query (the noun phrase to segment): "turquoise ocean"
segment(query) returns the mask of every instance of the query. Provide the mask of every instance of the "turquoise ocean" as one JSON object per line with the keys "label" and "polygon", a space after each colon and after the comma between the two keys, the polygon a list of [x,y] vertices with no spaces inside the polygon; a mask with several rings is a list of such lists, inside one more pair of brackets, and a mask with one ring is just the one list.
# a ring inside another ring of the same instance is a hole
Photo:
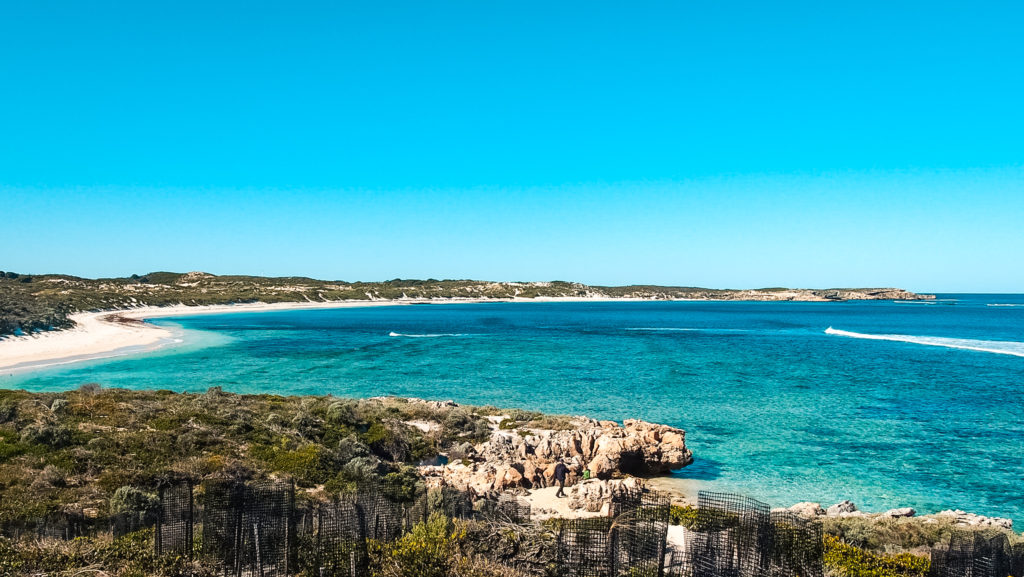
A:
{"label": "turquoise ocean", "polygon": [[150,321],[180,333],[182,344],[154,352],[72,364],[0,377],[0,387],[60,392],[92,381],[106,387],[200,391],[217,386],[233,392],[352,396],[401,395],[614,419],[639,418],[683,427],[697,461],[675,475],[711,489],[740,492],[780,507],[808,499],[826,504],[849,498],[866,511],[910,505],[922,513],[954,508],[1011,518],[1024,526],[1024,295],[940,295],[936,301],[813,303],[711,302],[621,302],[444,304],[208,315]]}

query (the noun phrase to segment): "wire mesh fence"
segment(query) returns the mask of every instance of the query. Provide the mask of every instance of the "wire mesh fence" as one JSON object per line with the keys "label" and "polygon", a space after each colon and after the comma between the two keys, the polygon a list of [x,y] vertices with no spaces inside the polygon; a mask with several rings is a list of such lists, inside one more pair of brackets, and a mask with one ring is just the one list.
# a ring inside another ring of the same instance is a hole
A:
{"label": "wire mesh fence", "polygon": [[212,482],[204,484],[204,495],[202,529],[202,555],[224,575],[266,577],[291,574],[296,550],[296,536],[293,520],[294,489],[291,484],[267,482],[251,484],[232,482]]}
{"label": "wire mesh fence", "polygon": [[822,577],[824,573],[823,561],[824,551],[823,535],[821,525],[788,511],[770,513],[771,531],[771,548],[767,558],[770,575],[810,577]]}
{"label": "wire mesh fence", "polygon": [[771,512],[768,505],[739,495],[724,493],[700,492],[696,520],[689,528],[681,530],[684,546],[669,557],[664,574],[670,577],[821,577],[824,573],[823,557],[824,549],[820,524],[800,517],[790,512]]}
{"label": "wire mesh fence", "polygon": [[320,505],[317,509],[311,559],[315,561],[315,566],[310,573],[324,577],[355,577],[366,573],[368,558],[366,534],[363,513],[356,503],[339,501]]}
{"label": "wire mesh fence", "polygon": [[958,531],[951,534],[948,546],[933,548],[931,552],[931,577],[1024,577],[1024,551],[1019,546],[1012,548],[1006,535],[1001,533],[989,535],[976,531]]}
{"label": "wire mesh fence", "polygon": [[715,577],[724,576],[747,577],[759,576],[767,570],[770,547],[770,508],[767,504],[739,495],[724,493],[700,492],[698,496],[697,530],[693,532],[687,551],[694,577]]}
{"label": "wire mesh fence", "polygon": [[[531,515],[531,507],[529,503],[512,495],[501,494],[498,499],[491,499],[481,500],[477,512],[481,518],[494,522],[520,524],[529,522]],[[473,515],[472,508],[470,513],[457,518],[471,518]]]}
{"label": "wire mesh fence", "polygon": [[558,531],[556,557],[559,575],[566,577],[614,577],[616,570],[615,561],[617,557],[614,547],[618,537],[613,519],[605,517],[564,520]]}
{"label": "wire mesh fence", "polygon": [[66,511],[39,517],[7,521],[0,525],[0,534],[15,539],[30,537],[69,540],[93,534],[99,530],[109,530],[110,519],[96,519],[90,518],[80,511]]}
{"label": "wire mesh fence", "polygon": [[1011,548],[1010,574],[1014,577],[1024,577],[1024,541],[1016,544]]}
{"label": "wire mesh fence", "polygon": [[[191,483],[182,483],[161,488],[159,492],[160,505],[155,522],[155,551],[156,555],[173,554],[191,557],[193,549],[194,509],[193,488]],[[132,527],[126,527],[128,533],[139,529]],[[115,536],[119,532],[115,530]]]}
{"label": "wire mesh fence", "polygon": [[122,537],[131,533],[156,526],[159,522],[159,511],[145,511],[143,512],[125,512],[112,514],[108,520],[112,535],[116,538]]}
{"label": "wire mesh fence", "polygon": [[[9,536],[67,539],[108,531],[116,537],[153,527],[154,553],[190,557],[197,550],[203,563],[224,577],[270,577],[300,574],[327,577],[356,577],[368,574],[373,542],[394,542],[436,512],[450,518],[501,524],[522,524],[531,521],[530,503],[508,494],[488,500],[448,486],[428,491],[421,485],[369,484],[327,502],[297,502],[291,483],[207,481],[197,487],[186,483],[164,487],[159,492],[160,507],[155,511],[122,513],[100,518],[73,511],[1,526],[0,531]],[[556,521],[555,526],[555,571],[562,577],[824,577],[824,551],[821,524],[787,511],[772,512],[764,503],[735,494],[700,492],[695,515],[669,539],[671,506],[668,496],[659,492],[636,490],[615,494],[609,507],[614,516]],[[945,545],[931,549],[931,577],[1024,577],[1024,543],[1011,544],[1002,532],[962,530],[953,533]]]}
{"label": "wire mesh fence", "polygon": [[439,489],[435,494],[434,498],[429,500],[431,509],[452,518],[463,519],[471,518],[475,514],[472,496],[468,492],[445,486]]}

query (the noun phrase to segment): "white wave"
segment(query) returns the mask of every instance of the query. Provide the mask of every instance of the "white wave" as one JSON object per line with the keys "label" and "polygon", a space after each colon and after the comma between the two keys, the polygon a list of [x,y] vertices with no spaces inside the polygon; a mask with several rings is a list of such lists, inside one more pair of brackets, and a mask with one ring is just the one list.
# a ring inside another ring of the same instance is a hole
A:
{"label": "white wave", "polygon": [[714,328],[692,328],[670,327],[631,327],[623,329],[629,331],[662,332],[749,332],[749,329]]}
{"label": "white wave", "polygon": [[691,328],[685,328],[663,327],[630,327],[623,330],[634,331],[699,331],[703,329]]}
{"label": "white wave", "polygon": [[990,303],[985,306],[994,307],[1024,307],[1024,304],[1016,303],[1011,304],[1009,303]]}
{"label": "white wave", "polygon": [[394,332],[390,332],[388,336],[393,337],[420,338],[454,337],[463,336],[465,334],[457,333],[428,334],[406,334]]}
{"label": "white wave", "polygon": [[1024,357],[1024,343],[1011,341],[994,341],[937,337],[890,334],[867,334],[841,330],[829,327],[825,330],[825,334],[854,338],[903,342],[931,346],[935,346]]}

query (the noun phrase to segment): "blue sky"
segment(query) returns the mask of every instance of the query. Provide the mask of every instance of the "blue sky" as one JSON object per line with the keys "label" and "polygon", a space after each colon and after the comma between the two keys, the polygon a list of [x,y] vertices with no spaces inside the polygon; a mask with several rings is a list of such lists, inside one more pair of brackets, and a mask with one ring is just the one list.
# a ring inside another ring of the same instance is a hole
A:
{"label": "blue sky", "polygon": [[0,246],[0,269],[102,276],[162,269],[374,280],[417,277],[522,280],[570,279],[599,284],[652,283],[724,287],[897,285],[921,291],[1024,291],[1024,267],[1014,266],[1024,251],[1024,43],[1018,41],[1024,10],[1019,3],[860,2],[503,3],[118,3],[25,2],[0,6],[0,211],[7,224]]}

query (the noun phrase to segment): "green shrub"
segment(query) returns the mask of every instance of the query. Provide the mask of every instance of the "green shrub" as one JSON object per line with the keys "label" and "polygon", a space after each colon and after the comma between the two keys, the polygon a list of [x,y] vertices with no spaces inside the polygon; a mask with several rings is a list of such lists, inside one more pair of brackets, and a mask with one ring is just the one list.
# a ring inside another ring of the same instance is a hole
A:
{"label": "green shrub", "polygon": [[465,538],[465,528],[440,513],[433,513],[426,522],[419,523],[407,534],[393,544],[385,545],[376,544],[371,547],[374,560],[374,577],[449,577],[452,568],[456,565],[460,542]]}
{"label": "green shrub", "polygon": [[31,446],[26,443],[20,442],[12,442],[4,438],[0,438],[0,464],[5,463],[14,458],[22,455],[28,452]]}
{"label": "green shrub", "polygon": [[390,498],[395,501],[402,502],[411,502],[416,498],[417,491],[421,484],[421,478],[415,467],[404,467],[398,471],[387,473],[383,478],[383,492]]}
{"label": "green shrub", "polygon": [[128,486],[122,486],[116,490],[110,500],[110,510],[112,514],[123,513],[140,513],[152,511],[159,507],[159,501],[156,495],[144,491],[136,487]]}
{"label": "green shrub", "polygon": [[0,402],[0,424],[6,423],[12,421],[15,417],[17,413],[17,404],[9,400],[5,399]]}
{"label": "green shrub", "polygon": [[265,446],[253,447],[250,452],[253,457],[266,461],[274,471],[291,475],[300,486],[309,486],[325,483],[335,476],[340,468],[340,464],[335,453],[325,447],[315,444],[308,444],[293,450]]}
{"label": "green shrub", "polygon": [[688,505],[683,506],[677,505],[670,505],[670,523],[673,525],[680,525],[689,529],[694,529],[698,523],[698,511],[695,507]]}
{"label": "green shrub", "polygon": [[481,442],[486,440],[490,437],[491,431],[488,421],[484,418],[474,414],[469,410],[461,407],[451,411],[442,423],[442,441],[445,447],[462,441],[475,442]]}
{"label": "green shrub", "polygon": [[71,442],[72,436],[71,431],[62,425],[57,425],[46,423],[36,423],[27,426],[22,430],[21,439],[24,443],[46,445],[55,448],[60,448],[66,446]]}
{"label": "green shrub", "polygon": [[188,567],[185,559],[171,556],[159,558],[153,552],[153,529],[147,529],[112,540],[108,536],[92,538],[81,537],[70,541],[43,539],[24,540],[14,543],[0,537],[0,575],[42,575],[59,574],[78,575],[91,574],[127,577],[146,577],[156,575],[186,575]]}
{"label": "green shrub", "polygon": [[824,562],[826,567],[839,577],[926,577],[930,568],[930,559],[905,553],[891,556],[875,554],[842,542],[839,538],[833,535],[825,535],[824,540],[825,549]]}
{"label": "green shrub", "polygon": [[948,540],[948,536],[955,528],[952,522],[945,520],[935,520],[927,523],[917,518],[873,519],[857,517],[827,517],[822,520],[824,533],[837,536],[844,542],[872,551],[884,553],[899,552],[925,547],[932,547],[943,541]]}

